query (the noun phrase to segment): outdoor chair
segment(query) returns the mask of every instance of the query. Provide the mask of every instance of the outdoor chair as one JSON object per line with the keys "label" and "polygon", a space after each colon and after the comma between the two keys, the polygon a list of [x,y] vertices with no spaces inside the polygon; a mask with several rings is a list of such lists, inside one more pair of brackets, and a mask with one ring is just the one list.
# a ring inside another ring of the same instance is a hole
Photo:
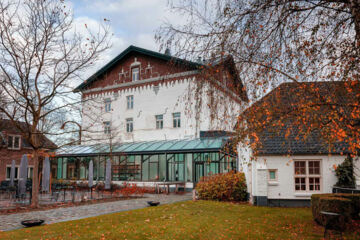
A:
{"label": "outdoor chair", "polygon": [[0,191],[7,191],[10,185],[10,181],[2,181],[0,185]]}
{"label": "outdoor chair", "polygon": [[60,192],[61,191],[52,191],[51,194],[51,200],[57,202],[59,198]]}

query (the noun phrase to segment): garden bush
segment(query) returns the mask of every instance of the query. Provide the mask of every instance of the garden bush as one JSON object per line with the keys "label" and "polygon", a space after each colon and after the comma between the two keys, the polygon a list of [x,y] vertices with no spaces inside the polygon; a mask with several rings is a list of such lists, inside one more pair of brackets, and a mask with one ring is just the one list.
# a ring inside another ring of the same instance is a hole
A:
{"label": "garden bush", "polygon": [[350,155],[337,167],[335,172],[338,179],[337,184],[336,182],[335,186],[347,188],[355,188],[355,179],[354,172],[353,159]]}
{"label": "garden bush", "polygon": [[135,184],[132,184],[124,182],[121,186],[120,191],[119,189],[120,195],[121,193],[124,197],[137,196],[143,196],[145,192],[146,192],[144,188],[139,187]]}
{"label": "garden bush", "polygon": [[222,174],[218,174],[206,177],[203,177],[197,185],[196,188],[199,198],[205,200],[231,201],[247,201],[247,189],[245,177],[243,173],[236,173],[232,171],[228,173]]}
{"label": "garden bush", "polygon": [[325,220],[323,216],[320,212],[325,211],[339,213],[343,216],[339,219],[341,220],[340,226],[344,222],[349,221],[351,218],[356,220],[359,216],[360,206],[360,194],[351,194],[337,193],[335,194],[313,194],[311,198],[311,202],[313,218],[318,224],[323,225],[325,224]]}
{"label": "garden bush", "polygon": [[340,214],[340,216],[331,221],[330,220],[325,218],[329,218],[329,216],[326,216],[320,213],[319,219],[322,226],[328,225],[331,229],[343,230],[345,229],[347,224],[351,219],[351,215],[352,209],[351,200],[345,198],[337,197],[322,197],[324,198],[320,198],[319,204],[319,208],[323,211],[330,212],[334,212]]}

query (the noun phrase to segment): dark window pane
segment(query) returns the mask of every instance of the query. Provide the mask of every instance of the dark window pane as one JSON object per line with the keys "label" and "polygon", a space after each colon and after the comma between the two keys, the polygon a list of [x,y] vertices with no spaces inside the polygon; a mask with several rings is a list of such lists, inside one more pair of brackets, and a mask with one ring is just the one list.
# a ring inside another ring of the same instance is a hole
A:
{"label": "dark window pane", "polygon": [[8,136],[8,148],[13,148],[13,137],[12,136]]}

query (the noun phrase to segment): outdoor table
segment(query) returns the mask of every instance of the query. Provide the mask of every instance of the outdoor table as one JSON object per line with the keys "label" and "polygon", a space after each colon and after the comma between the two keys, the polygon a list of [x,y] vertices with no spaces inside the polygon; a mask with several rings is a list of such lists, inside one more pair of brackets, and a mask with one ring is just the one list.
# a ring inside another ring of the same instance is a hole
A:
{"label": "outdoor table", "polygon": [[175,191],[177,194],[178,190],[179,185],[180,186],[184,186],[185,188],[185,182],[177,181],[173,182],[162,182],[156,183],[156,189],[157,193],[160,193],[160,186],[164,186],[166,189],[166,193],[169,194],[170,190],[170,185],[175,185]]}
{"label": "outdoor table", "polygon": [[[322,211],[320,213],[325,216],[326,220],[325,225],[324,235],[324,239],[326,239],[327,235],[327,231],[330,229],[334,229],[332,227],[338,220],[341,215],[342,214],[332,212]],[[342,240],[342,231],[338,231],[340,234]]]}
{"label": "outdoor table", "polygon": [[62,188],[64,192],[64,203],[66,199],[66,189],[73,189],[73,186],[63,186]]}

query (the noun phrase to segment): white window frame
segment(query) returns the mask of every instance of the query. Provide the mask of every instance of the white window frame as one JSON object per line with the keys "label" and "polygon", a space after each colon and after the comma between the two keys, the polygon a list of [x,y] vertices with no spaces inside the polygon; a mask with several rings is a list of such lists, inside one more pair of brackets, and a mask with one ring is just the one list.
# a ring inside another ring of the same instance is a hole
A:
{"label": "white window frame", "polygon": [[[295,192],[312,192],[310,193],[317,192],[322,192],[323,187],[322,180],[322,161],[319,159],[294,159],[294,188]],[[310,174],[309,171],[309,162],[319,162],[319,174]],[[296,162],[305,162],[305,174],[296,174]],[[305,190],[296,190],[296,178],[305,178]],[[318,178],[319,180],[319,189],[315,190],[310,190],[310,178]]]}
{"label": "white window frame", "polygon": [[111,102],[112,102],[110,98],[106,98],[105,101],[105,112],[111,112]]}
{"label": "white window frame", "polygon": [[163,115],[161,114],[159,115],[155,115],[156,125],[156,129],[163,129]]}
{"label": "white window frame", "polygon": [[111,122],[109,121],[105,121],[104,124],[104,134],[110,134],[111,132]]}
{"label": "white window frame", "polygon": [[[18,176],[14,178],[14,180],[18,180],[19,179],[20,169],[20,165],[15,165],[15,168],[17,172],[16,176]],[[29,165],[27,171],[28,169],[27,173],[27,177],[30,178],[31,170],[32,172],[34,167],[33,165]],[[7,173],[7,169],[10,168],[11,170],[11,165],[6,165],[5,179],[8,180],[10,180],[10,175],[8,178]]]}
{"label": "white window frame", "polygon": [[[27,176],[30,180],[30,178],[31,169],[32,171],[34,167],[31,165],[29,166],[28,167],[28,172]],[[31,178],[32,180],[32,177]]]}
{"label": "white window frame", "polygon": [[127,109],[133,109],[134,107],[134,96],[132,95],[128,95],[127,97],[126,95],[127,103]]}
{"label": "white window frame", "polygon": [[[132,80],[133,82],[141,80],[140,79],[140,66],[135,66],[137,67],[133,67],[131,68],[131,72]],[[137,72],[133,71],[136,70],[137,70]]]}
{"label": "white window frame", "polygon": [[[10,148],[9,146],[9,142],[7,143],[8,145],[8,149],[15,150],[20,150],[21,148],[21,135],[16,135],[10,134],[7,136],[7,140],[9,141],[9,137],[12,137],[12,143]],[[14,147],[15,143],[15,139],[18,138],[19,138],[19,146],[16,148]]]}
{"label": "white window frame", "polygon": [[[15,171],[16,171],[14,180],[18,180],[19,176],[19,171],[20,167],[19,165],[15,165]],[[5,179],[8,180],[10,180],[10,176],[7,176],[8,170],[8,168],[11,169],[11,165],[6,165]]]}
{"label": "white window frame", "polygon": [[[172,114],[173,116],[173,128],[180,128],[181,126],[181,114],[180,112],[176,112]],[[174,116],[176,115],[178,114],[178,116]]]}
{"label": "white window frame", "polygon": [[126,132],[128,133],[132,133],[134,129],[133,118],[127,118],[126,121]]}

